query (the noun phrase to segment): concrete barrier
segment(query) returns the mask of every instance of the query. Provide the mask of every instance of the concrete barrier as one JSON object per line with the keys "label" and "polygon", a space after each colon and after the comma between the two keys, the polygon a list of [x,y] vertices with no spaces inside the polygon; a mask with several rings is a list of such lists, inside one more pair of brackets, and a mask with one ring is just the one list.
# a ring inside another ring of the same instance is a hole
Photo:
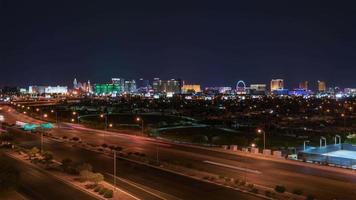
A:
{"label": "concrete barrier", "polygon": [[271,156],[271,150],[269,149],[264,149],[263,151],[263,155],[270,156]]}
{"label": "concrete barrier", "polygon": [[238,146],[236,145],[230,145],[230,149],[233,151],[237,151],[238,150]]}
{"label": "concrete barrier", "polygon": [[222,147],[225,151],[226,150],[228,149],[228,145],[222,145]]}
{"label": "concrete barrier", "polygon": [[242,148],[243,153],[244,152],[248,152],[248,148]]}
{"label": "concrete barrier", "polygon": [[282,152],[280,151],[273,151],[273,156],[277,158],[282,158]]}
{"label": "concrete barrier", "polygon": [[259,152],[259,148],[251,148],[251,153],[258,154]]}

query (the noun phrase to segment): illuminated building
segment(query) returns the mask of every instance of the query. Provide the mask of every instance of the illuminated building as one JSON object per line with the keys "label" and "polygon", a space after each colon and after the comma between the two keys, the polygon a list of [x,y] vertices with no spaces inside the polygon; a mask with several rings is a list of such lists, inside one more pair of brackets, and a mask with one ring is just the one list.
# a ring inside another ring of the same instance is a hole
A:
{"label": "illuminated building", "polygon": [[232,90],[232,88],[230,87],[207,87],[204,89],[204,93],[207,94],[213,95],[222,94],[230,93]]}
{"label": "illuminated building", "polygon": [[158,78],[154,78],[152,85],[154,93],[165,93],[165,94],[169,93],[173,94],[177,94],[181,92],[181,87],[182,81],[173,79],[169,80],[161,80]]}
{"label": "illuminated building", "polygon": [[277,90],[283,90],[284,88],[284,80],[282,79],[272,79],[270,85],[271,92]]}
{"label": "illuminated building", "polygon": [[249,89],[249,93],[252,95],[266,95],[267,89],[267,85],[265,84],[251,84]]}
{"label": "illuminated building", "polygon": [[95,84],[94,88],[95,90],[95,94],[98,95],[115,95],[120,94],[123,90],[120,85],[116,84]]}
{"label": "illuminated building", "polygon": [[302,81],[304,82],[300,82],[299,85],[299,89],[304,89],[306,92],[308,89],[308,81]]}
{"label": "illuminated building", "polygon": [[136,90],[136,81],[134,80],[126,80],[124,83],[124,92],[131,93],[135,92]]}
{"label": "illuminated building", "polygon": [[27,91],[31,94],[61,94],[65,94],[69,91],[68,90],[67,86],[34,86],[29,86],[29,91]]}
{"label": "illuminated building", "polygon": [[201,92],[201,86],[196,84],[193,84],[189,85],[183,85],[182,89],[181,87],[182,93],[197,93]]}
{"label": "illuminated building", "polygon": [[318,79],[318,91],[321,92],[326,92],[326,85],[325,81],[319,81]]}

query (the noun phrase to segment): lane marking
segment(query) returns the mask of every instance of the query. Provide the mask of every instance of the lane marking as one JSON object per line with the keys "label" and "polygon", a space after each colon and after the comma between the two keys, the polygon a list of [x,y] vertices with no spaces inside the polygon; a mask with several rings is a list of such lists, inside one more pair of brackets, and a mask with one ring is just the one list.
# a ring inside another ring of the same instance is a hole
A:
{"label": "lane marking", "polygon": [[218,166],[234,169],[247,172],[258,174],[262,174],[262,172],[259,172],[261,171],[246,168],[234,166],[226,164],[214,162],[212,161],[208,161],[206,160],[202,162]]}
{"label": "lane marking", "polygon": [[[163,200],[167,200],[167,199],[163,197],[148,190],[138,185],[137,184],[130,181],[116,176],[116,180],[117,179],[132,186],[137,188],[151,195]],[[109,173],[105,173],[108,174],[110,176],[114,178],[114,175]]]}

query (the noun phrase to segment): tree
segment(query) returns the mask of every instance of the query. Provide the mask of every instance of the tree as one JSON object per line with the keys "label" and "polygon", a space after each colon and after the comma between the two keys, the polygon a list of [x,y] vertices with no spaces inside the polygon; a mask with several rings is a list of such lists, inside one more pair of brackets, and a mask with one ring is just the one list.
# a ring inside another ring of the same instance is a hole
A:
{"label": "tree", "polygon": [[76,169],[79,174],[80,172],[85,170],[90,171],[92,171],[92,166],[91,165],[87,163],[84,163],[78,166],[77,167]]}
{"label": "tree", "polygon": [[93,173],[93,175],[90,180],[91,181],[95,183],[96,184],[97,184],[102,181],[104,180],[104,176],[100,173]]}
{"label": "tree", "polygon": [[64,158],[66,159],[63,159],[61,163],[62,163],[61,166],[63,170],[63,171],[68,172],[70,167],[71,167],[72,161],[72,160],[68,158]]}
{"label": "tree", "polygon": [[43,155],[43,161],[47,168],[50,164],[52,164],[53,163],[52,159],[53,161],[53,155],[49,152],[45,152]]}
{"label": "tree", "polygon": [[87,181],[92,182],[96,184],[97,184],[102,181],[104,180],[104,178],[102,174],[98,173],[94,173],[88,170],[83,170],[81,171],[80,172],[80,179],[83,181]]}
{"label": "tree", "polygon": [[33,149],[32,147],[28,153],[29,158],[30,160],[34,157],[39,153],[39,149],[37,147],[33,147]]}
{"label": "tree", "polygon": [[94,173],[88,170],[83,170],[81,171],[80,172],[80,179],[83,181],[90,181],[91,177],[92,179],[93,174]]}

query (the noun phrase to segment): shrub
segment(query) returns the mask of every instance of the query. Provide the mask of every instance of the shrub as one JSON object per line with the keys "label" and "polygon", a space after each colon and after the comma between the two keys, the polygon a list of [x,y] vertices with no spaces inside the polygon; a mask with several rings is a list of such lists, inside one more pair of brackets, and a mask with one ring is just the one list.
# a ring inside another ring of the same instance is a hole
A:
{"label": "shrub", "polygon": [[105,192],[104,197],[107,198],[112,198],[113,196],[113,190],[109,190]]}
{"label": "shrub", "polygon": [[293,194],[300,195],[304,194],[302,193],[304,192],[300,189],[294,189],[293,192]]}
{"label": "shrub", "polygon": [[103,144],[101,145],[103,148],[107,148],[109,146],[107,144]]}
{"label": "shrub", "polygon": [[243,180],[239,182],[240,187],[241,186],[245,186],[246,185],[246,181],[244,180]]}
{"label": "shrub", "polygon": [[116,146],[115,149],[117,151],[122,151],[123,148],[119,146]]}
{"label": "shrub", "polygon": [[316,197],[310,194],[308,195],[307,196],[306,200],[314,200],[315,198]]}
{"label": "shrub", "polygon": [[258,189],[257,188],[253,188],[252,187],[251,192],[257,194],[258,193]]}
{"label": "shrub", "polygon": [[75,141],[79,141],[79,138],[77,137],[73,137],[72,140]]}
{"label": "shrub", "polygon": [[108,190],[107,188],[102,187],[99,192],[100,196],[101,195],[105,194]]}
{"label": "shrub", "polygon": [[94,192],[99,192],[100,191],[102,187],[98,185],[97,185],[94,190]]}
{"label": "shrub", "polygon": [[90,171],[92,171],[92,166],[91,165],[87,163],[84,163],[76,167],[77,172],[80,173],[80,172],[85,170]]}
{"label": "shrub", "polygon": [[271,191],[265,191],[265,195],[268,197],[274,197],[274,193]]}
{"label": "shrub", "polygon": [[248,184],[248,186],[250,189],[254,188],[254,184]]}
{"label": "shrub", "polygon": [[275,187],[275,191],[279,193],[283,193],[287,190],[286,189],[285,187],[280,185],[276,185]]}

